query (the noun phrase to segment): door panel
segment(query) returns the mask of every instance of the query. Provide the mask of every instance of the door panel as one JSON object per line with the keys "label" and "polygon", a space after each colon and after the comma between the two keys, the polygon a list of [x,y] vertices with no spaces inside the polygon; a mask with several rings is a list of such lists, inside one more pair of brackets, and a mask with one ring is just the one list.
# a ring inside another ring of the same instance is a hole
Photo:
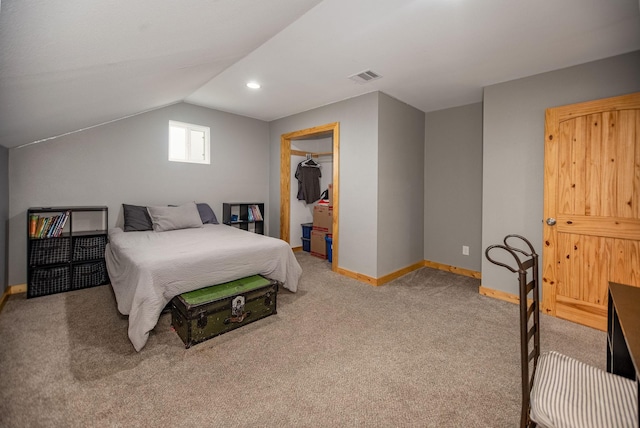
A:
{"label": "door panel", "polygon": [[557,219],[555,227],[544,224],[543,269],[543,309],[546,313],[602,329],[606,328],[606,305],[608,282],[613,281],[640,287],[640,93],[625,96],[548,109],[546,113],[545,134],[545,152],[544,217]]}

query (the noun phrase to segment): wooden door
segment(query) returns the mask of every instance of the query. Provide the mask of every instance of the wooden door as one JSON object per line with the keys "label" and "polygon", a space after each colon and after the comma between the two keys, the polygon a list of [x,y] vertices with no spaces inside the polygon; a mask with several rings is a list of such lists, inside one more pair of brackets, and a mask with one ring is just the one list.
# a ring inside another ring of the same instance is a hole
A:
{"label": "wooden door", "polygon": [[612,281],[640,287],[640,93],[622,96],[548,109],[546,113],[545,135],[543,255],[543,296],[542,308],[546,313],[606,331],[607,299],[608,282]]}

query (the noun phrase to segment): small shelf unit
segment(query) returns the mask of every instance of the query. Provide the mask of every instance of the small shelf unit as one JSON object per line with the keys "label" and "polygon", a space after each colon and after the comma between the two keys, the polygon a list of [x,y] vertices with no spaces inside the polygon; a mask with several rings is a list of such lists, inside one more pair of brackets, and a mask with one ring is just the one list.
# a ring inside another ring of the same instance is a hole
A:
{"label": "small shelf unit", "polygon": [[[264,203],[252,202],[247,203],[223,203],[223,223],[232,226],[248,231],[264,235],[264,222],[265,216]],[[250,219],[249,212],[252,206],[259,208],[261,220]]]}
{"label": "small shelf unit", "polygon": [[[60,206],[58,207],[32,207],[27,210],[27,297],[30,298],[101,285],[109,283],[104,256],[108,237],[108,208],[104,206]],[[59,232],[48,237],[37,237],[39,218],[52,218],[64,215],[68,213],[68,218]],[[30,224],[36,222],[35,228]]]}

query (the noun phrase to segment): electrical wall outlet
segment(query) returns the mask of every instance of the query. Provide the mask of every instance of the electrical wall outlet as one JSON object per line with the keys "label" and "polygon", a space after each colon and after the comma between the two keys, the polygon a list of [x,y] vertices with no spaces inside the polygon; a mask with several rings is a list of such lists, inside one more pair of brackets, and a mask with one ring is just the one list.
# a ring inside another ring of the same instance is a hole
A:
{"label": "electrical wall outlet", "polygon": [[462,248],[462,253],[463,255],[467,255],[468,257],[469,253],[469,246],[463,245]]}

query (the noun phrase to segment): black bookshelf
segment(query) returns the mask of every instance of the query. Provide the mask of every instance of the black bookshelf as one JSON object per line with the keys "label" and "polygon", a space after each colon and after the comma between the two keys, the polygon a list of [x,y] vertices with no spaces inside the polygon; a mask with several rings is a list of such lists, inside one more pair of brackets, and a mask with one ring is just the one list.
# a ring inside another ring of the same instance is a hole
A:
{"label": "black bookshelf", "polygon": [[[252,202],[247,203],[223,203],[223,223],[232,226],[248,231],[264,235],[264,222],[265,216],[264,203]],[[252,206],[257,207],[260,212],[260,221],[250,217],[250,211]]]}
{"label": "black bookshelf", "polygon": [[[109,283],[104,256],[108,235],[108,208],[104,206],[60,206],[58,207],[32,207],[27,210],[27,297],[30,298],[101,285]],[[93,219],[92,223],[100,224],[96,230],[88,230],[78,225],[80,216]]]}

